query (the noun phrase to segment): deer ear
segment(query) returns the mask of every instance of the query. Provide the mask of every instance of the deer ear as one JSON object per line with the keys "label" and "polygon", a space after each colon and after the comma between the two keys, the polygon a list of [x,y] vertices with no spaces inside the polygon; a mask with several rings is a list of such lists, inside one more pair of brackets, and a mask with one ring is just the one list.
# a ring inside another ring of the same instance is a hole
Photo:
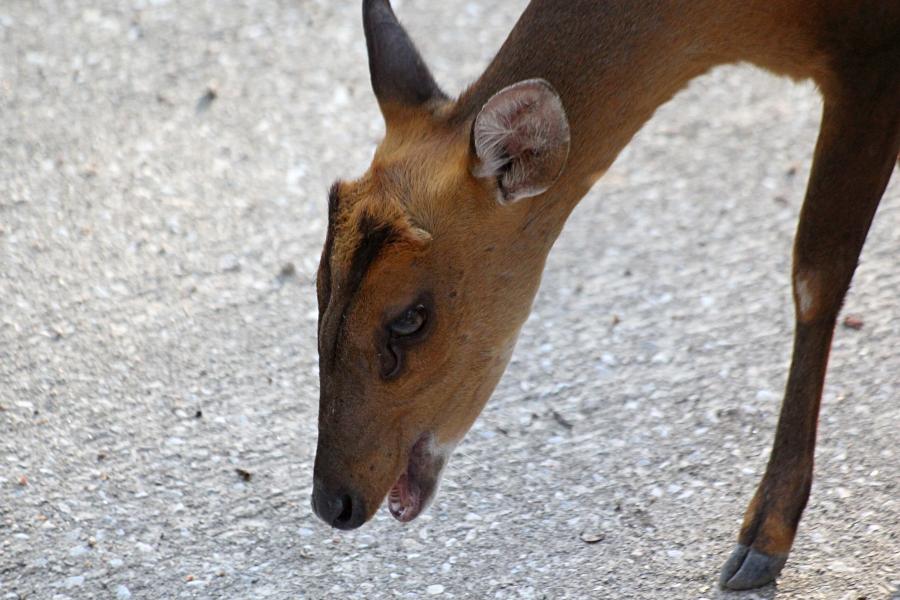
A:
{"label": "deer ear", "polygon": [[530,79],[506,87],[489,99],[476,117],[473,127],[473,144],[476,158],[472,173],[479,178],[495,178],[499,187],[498,201],[503,205],[543,193],[555,182],[562,172],[568,156],[570,143],[569,126],[561,100],[552,86],[543,79]]}
{"label": "deer ear", "polygon": [[437,85],[419,53],[406,32],[397,19],[388,0],[363,0],[363,21],[368,53],[370,73],[373,90],[384,114],[386,108],[393,104],[403,106],[420,106],[435,98],[446,98]]}

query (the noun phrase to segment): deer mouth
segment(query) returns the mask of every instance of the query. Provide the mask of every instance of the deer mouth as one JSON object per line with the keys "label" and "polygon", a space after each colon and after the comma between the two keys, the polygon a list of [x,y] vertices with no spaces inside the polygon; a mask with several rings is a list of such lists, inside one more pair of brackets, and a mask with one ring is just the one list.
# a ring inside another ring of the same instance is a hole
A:
{"label": "deer mouth", "polygon": [[432,434],[423,434],[416,442],[410,451],[405,469],[394,484],[388,494],[387,501],[390,512],[399,522],[409,522],[416,518],[427,506],[434,496],[447,453],[437,448]]}

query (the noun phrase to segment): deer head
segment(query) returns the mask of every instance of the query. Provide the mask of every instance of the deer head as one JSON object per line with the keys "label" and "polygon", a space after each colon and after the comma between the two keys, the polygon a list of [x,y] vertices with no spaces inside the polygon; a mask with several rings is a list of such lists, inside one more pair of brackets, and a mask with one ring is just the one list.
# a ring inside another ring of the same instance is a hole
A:
{"label": "deer head", "polygon": [[569,128],[561,101],[548,82],[531,78],[495,91],[477,110],[464,111],[441,91],[386,0],[364,0],[363,13],[372,85],[387,127],[368,171],[357,180],[336,182],[330,191],[328,231],[318,273],[320,404],[312,505],[317,515],[332,526],[345,529],[358,527],[372,516],[387,495],[390,512],[402,522],[415,518],[431,498],[449,453],[476,419],[507,365],[520,328],[529,313],[549,247],[558,232],[553,226],[529,227],[540,204],[552,201],[544,194],[563,172],[569,149]]}

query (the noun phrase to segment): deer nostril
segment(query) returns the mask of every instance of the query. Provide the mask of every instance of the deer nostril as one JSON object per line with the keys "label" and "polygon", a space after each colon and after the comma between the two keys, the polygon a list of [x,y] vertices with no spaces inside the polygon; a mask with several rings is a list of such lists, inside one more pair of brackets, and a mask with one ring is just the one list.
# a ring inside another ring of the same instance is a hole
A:
{"label": "deer nostril", "polygon": [[333,527],[346,530],[356,528],[363,524],[366,514],[363,500],[359,495],[350,493],[333,492],[326,486],[316,479],[312,496],[312,506],[316,515]]}
{"label": "deer nostril", "polygon": [[340,527],[348,525],[353,516],[353,502],[352,497],[348,494],[344,494],[340,499],[342,507],[340,514],[335,518],[334,525]]}

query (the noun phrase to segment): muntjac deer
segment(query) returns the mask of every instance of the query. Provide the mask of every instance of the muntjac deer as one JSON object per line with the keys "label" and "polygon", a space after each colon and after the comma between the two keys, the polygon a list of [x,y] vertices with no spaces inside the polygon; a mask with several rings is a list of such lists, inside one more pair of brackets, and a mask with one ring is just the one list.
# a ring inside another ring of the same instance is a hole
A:
{"label": "muntjac deer", "polygon": [[358,180],[336,182],[329,193],[327,234],[318,274],[320,393],[319,432],[312,501],[315,514],[334,527],[351,530],[369,520],[386,496],[391,513],[402,522],[415,519],[432,497],[446,458],[482,410],[505,368],[536,293],[547,254],[574,207],[656,109],[692,79],[719,64],[746,61],[782,75],[815,81],[825,99],[821,130],[794,246],[793,284],[796,320],[793,356],[771,458],[739,531],[738,544],[722,569],[720,581],[725,588],[746,589],[772,582],[784,565],[810,491],[819,405],[834,326],[870,225],[900,150],[900,3],[896,0],[533,0],[483,75],[456,100],[441,92],[387,0],[363,0],[363,16],[372,85],[387,126],[368,171]]}

